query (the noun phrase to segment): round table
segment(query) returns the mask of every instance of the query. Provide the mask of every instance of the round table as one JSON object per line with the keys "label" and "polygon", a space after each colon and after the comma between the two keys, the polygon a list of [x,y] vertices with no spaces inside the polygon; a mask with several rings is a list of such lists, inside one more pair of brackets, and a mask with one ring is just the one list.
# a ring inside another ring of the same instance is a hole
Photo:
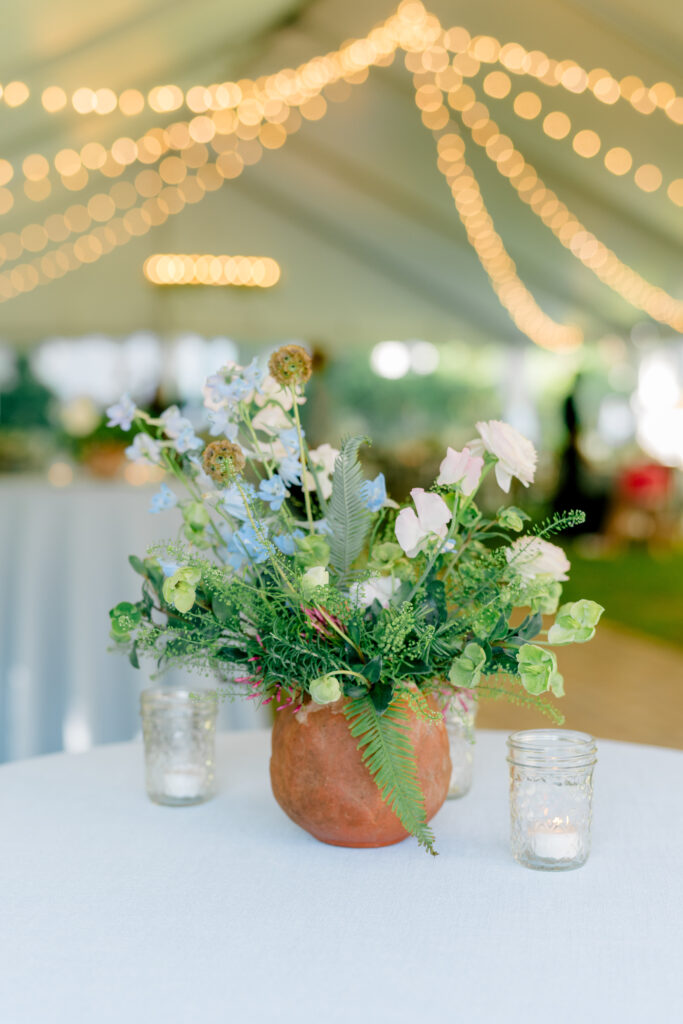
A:
{"label": "round table", "polygon": [[683,1017],[681,962],[683,752],[601,741],[596,779],[593,852],[586,866],[573,872],[543,873],[518,867],[509,854],[505,735],[479,733],[473,791],[463,799],[446,803],[434,821],[440,857],[428,857],[412,840],[381,850],[350,850],[320,845],[286,818],[271,796],[268,778],[269,732],[221,734],[218,745],[219,796],[207,804],[188,808],[160,808],[147,800],[143,786],[141,745],[133,743],[104,746],[83,754],[57,754],[0,767],[0,1019],[3,1024],[138,1024],[183,1024],[220,1019],[240,1024],[456,1021],[516,1024],[599,1022],[679,1022]]}

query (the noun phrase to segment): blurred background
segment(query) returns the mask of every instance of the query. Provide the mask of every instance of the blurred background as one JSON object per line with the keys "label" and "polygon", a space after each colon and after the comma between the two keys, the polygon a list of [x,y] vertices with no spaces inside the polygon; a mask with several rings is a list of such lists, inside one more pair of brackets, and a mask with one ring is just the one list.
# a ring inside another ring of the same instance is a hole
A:
{"label": "blurred background", "polygon": [[[174,529],[148,511],[158,471],[125,461],[126,434],[106,427],[105,409],[127,390],[139,404],[161,409],[175,401],[201,426],[201,384],[225,361],[247,362],[290,340],[305,345],[316,359],[304,423],[312,445],[360,432],[374,437],[367,469],[384,472],[395,498],[432,481],[446,446],[461,447],[478,419],[504,418],[532,439],[542,453],[535,487],[512,497],[536,518],[558,509],[584,508],[587,523],[565,541],[573,569],[566,598],[592,597],[608,609],[593,644],[562,651],[567,725],[607,737],[683,747],[683,266],[683,168],[681,164],[683,11],[668,0],[638,6],[628,0],[521,0],[516,4],[405,3],[397,10],[391,0],[249,1],[129,0],[113,5],[25,0],[4,12],[0,140],[0,761],[123,739],[137,732],[137,698],[147,677],[108,652],[108,608],[138,591],[126,558]],[[479,714],[484,727],[543,726],[537,715],[490,703]],[[227,728],[263,724],[252,708],[233,706],[222,712]],[[495,509],[503,500],[493,484],[484,499]]]}

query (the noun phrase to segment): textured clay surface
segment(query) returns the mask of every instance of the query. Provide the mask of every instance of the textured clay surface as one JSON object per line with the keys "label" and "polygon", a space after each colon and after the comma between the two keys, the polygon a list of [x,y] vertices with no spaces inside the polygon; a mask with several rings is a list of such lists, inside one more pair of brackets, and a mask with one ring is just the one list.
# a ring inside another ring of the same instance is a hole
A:
{"label": "textured clay surface", "polygon": [[[358,751],[342,711],[342,700],[332,705],[320,706],[310,703],[294,715],[288,708],[278,712],[273,730],[270,770],[273,793],[278,803],[291,819],[318,839],[328,844],[352,847],[377,847],[395,844],[408,835],[393,812],[384,802]],[[447,731],[442,721],[430,722],[418,717],[410,710],[410,736],[416,755],[418,774],[425,801],[428,821],[440,809],[447,795],[451,771]]]}

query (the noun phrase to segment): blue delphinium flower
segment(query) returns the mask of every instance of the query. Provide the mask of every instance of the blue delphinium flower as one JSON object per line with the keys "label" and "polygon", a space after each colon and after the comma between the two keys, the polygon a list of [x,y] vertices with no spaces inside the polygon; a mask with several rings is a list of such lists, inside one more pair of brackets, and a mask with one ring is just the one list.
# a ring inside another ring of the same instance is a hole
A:
{"label": "blue delphinium flower", "polygon": [[245,384],[249,386],[250,390],[255,390],[260,391],[264,379],[266,375],[265,370],[259,363],[258,357],[254,357],[250,363],[242,370],[241,375]]}
{"label": "blue delphinium flower", "polygon": [[[237,485],[233,483],[223,492],[221,499],[224,510],[230,515],[240,520],[244,521],[248,519],[248,512],[240,490]],[[240,486],[249,502],[256,498],[256,493],[253,485],[247,483]]]}
{"label": "blue delphinium flower", "polygon": [[287,494],[285,484],[279,475],[275,474],[269,479],[261,480],[257,494],[260,499],[269,505],[271,511],[278,511],[281,507]]}
{"label": "blue delphinium flower", "polygon": [[228,413],[226,409],[221,409],[217,410],[211,410],[207,413],[210,426],[209,433],[214,437],[222,435],[229,440],[234,442],[237,438],[238,430],[238,425],[230,421]]}
{"label": "blue delphinium flower", "polygon": [[109,418],[107,422],[107,427],[119,427],[125,431],[130,430],[136,411],[136,406],[130,397],[126,392],[121,398],[118,403],[114,404],[107,408],[106,412]]}
{"label": "blue delphinium flower", "polygon": [[295,484],[301,486],[301,464],[297,456],[288,456],[279,463],[278,468],[278,472],[280,477],[284,482],[288,486]]}
{"label": "blue delphinium flower", "polygon": [[246,559],[258,565],[268,559],[268,550],[250,523],[244,523],[238,531],[234,532],[228,541],[226,546],[230,556],[229,561],[232,567],[238,570]]}
{"label": "blue delphinium flower", "polygon": [[161,461],[161,453],[162,447],[160,443],[144,432],[136,434],[132,444],[125,449],[125,454],[129,460],[139,462],[155,465]]}
{"label": "blue delphinium flower", "polygon": [[177,498],[173,491],[168,486],[166,483],[162,483],[159,491],[151,498],[150,507],[150,513],[157,514],[165,510],[171,509],[177,505]]}
{"label": "blue delphinium flower", "polygon": [[367,480],[361,485],[360,493],[368,509],[372,512],[376,512],[380,510],[384,504],[387,497],[385,477],[383,473],[379,473],[373,481]]}
{"label": "blue delphinium flower", "polygon": [[[278,436],[279,440],[285,449],[288,455],[299,455],[300,447],[298,432],[296,427],[292,427],[281,431]],[[302,430],[302,436],[305,436],[303,429]]]}
{"label": "blue delphinium flower", "polygon": [[188,422],[187,426],[184,427],[175,439],[174,445],[179,454],[203,448],[203,441],[195,433],[192,425]]}
{"label": "blue delphinium flower", "polygon": [[177,571],[179,567],[177,563],[164,560],[158,557],[157,560],[165,578],[168,578],[174,575]]}
{"label": "blue delphinium flower", "polygon": [[296,529],[290,534],[280,534],[273,537],[273,541],[277,548],[284,554],[290,556],[295,555],[297,548],[296,539],[301,539],[305,536],[302,530]]}

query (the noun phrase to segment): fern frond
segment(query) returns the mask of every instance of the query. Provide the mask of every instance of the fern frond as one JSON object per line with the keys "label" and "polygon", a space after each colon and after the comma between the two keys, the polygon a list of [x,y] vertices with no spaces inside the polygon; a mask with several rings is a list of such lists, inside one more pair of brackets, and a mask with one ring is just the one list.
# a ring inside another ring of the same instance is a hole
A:
{"label": "fern frond", "polygon": [[363,548],[372,517],[360,492],[364,479],[357,455],[359,447],[366,439],[362,437],[345,439],[335,463],[331,495],[328,505],[326,519],[331,532],[330,541],[330,562],[337,572],[340,582],[344,582],[354,562]]}
{"label": "fern frond", "polygon": [[427,825],[425,804],[418,777],[414,750],[408,734],[408,702],[403,700],[393,701],[381,716],[377,711],[368,695],[349,700],[344,710],[351,734],[358,742],[358,749],[385,802],[397,816],[405,829],[417,839],[419,845],[424,847],[435,856],[433,831]]}

